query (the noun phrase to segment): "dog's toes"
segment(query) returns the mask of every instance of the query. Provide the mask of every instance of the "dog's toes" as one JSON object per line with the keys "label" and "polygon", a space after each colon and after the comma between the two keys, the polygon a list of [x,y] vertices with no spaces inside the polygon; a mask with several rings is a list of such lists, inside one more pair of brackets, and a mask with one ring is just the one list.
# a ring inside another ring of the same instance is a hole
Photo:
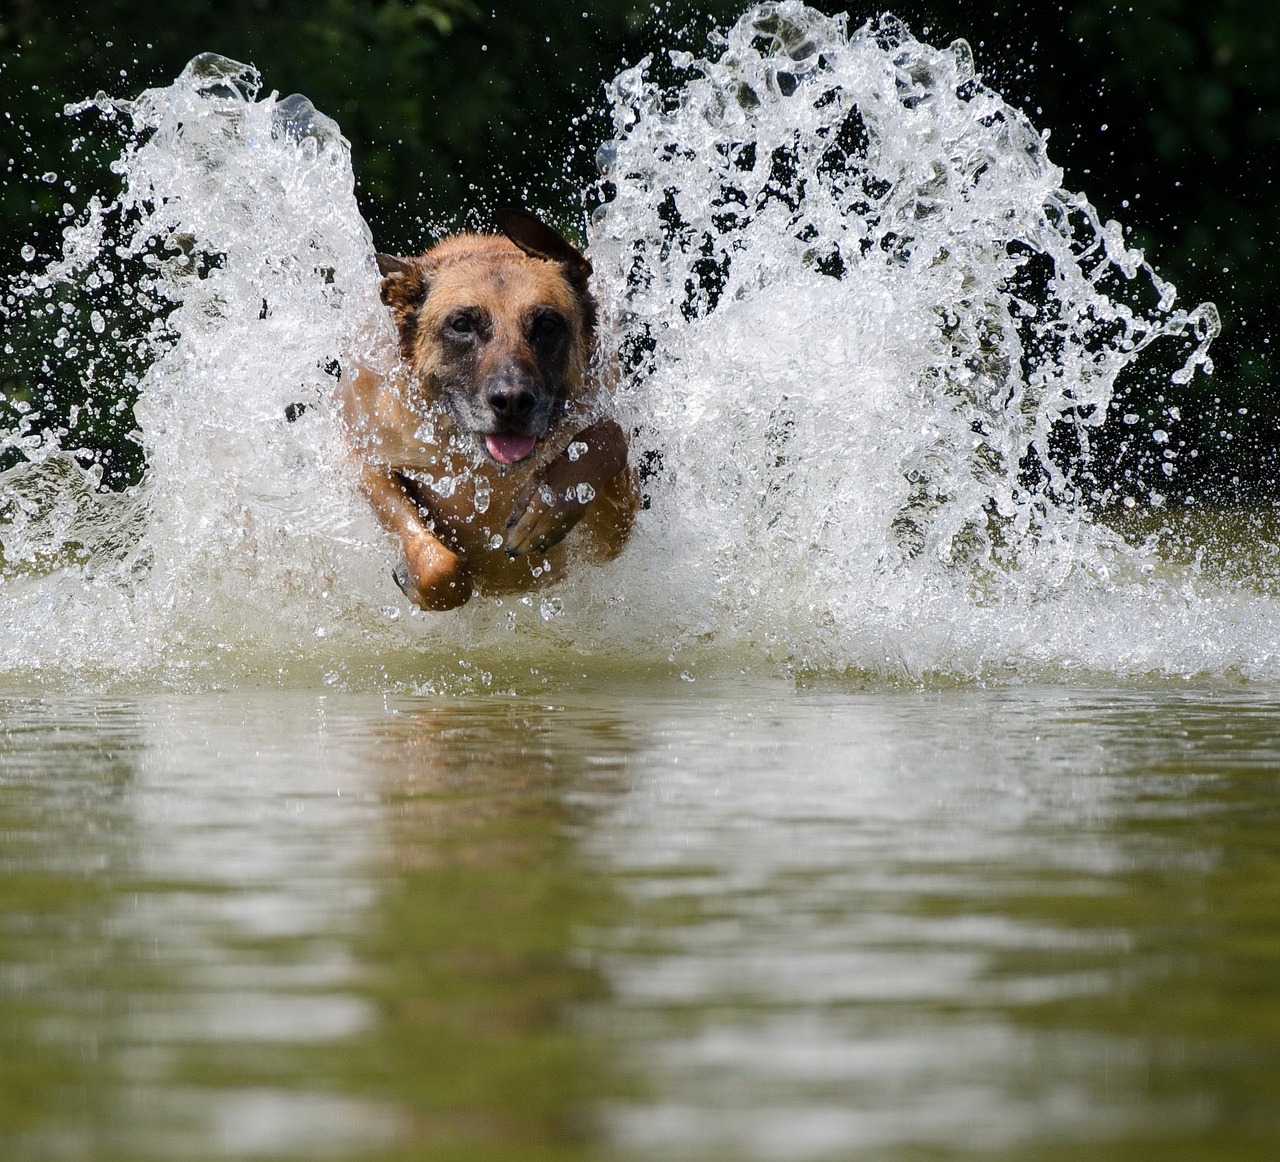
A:
{"label": "dog's toes", "polygon": [[514,559],[532,554],[544,552],[553,542],[550,538],[543,536],[530,537],[525,535],[517,540],[508,539],[504,546],[504,550],[508,558]]}
{"label": "dog's toes", "polygon": [[414,599],[416,595],[408,566],[405,562],[400,562],[391,571],[392,579],[401,591],[410,599]]}

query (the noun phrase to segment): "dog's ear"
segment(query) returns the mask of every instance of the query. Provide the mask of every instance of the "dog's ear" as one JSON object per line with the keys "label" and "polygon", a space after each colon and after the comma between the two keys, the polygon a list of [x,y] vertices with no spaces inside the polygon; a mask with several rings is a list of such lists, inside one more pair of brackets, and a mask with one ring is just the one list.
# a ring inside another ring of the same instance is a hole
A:
{"label": "dog's ear", "polygon": [[395,274],[400,274],[408,272],[414,264],[414,260],[408,260],[387,254],[379,253],[375,255],[376,263],[381,274],[385,277]]}
{"label": "dog's ear", "polygon": [[592,272],[592,266],[585,256],[559,233],[525,210],[514,208],[503,208],[495,214],[496,223],[503,234],[528,255],[562,265],[571,282],[583,291]]}
{"label": "dog's ear", "polygon": [[406,259],[385,254],[376,254],[376,262],[381,275],[380,296],[383,302],[398,314],[403,310],[415,310],[425,299],[429,285],[427,265],[422,258]]}
{"label": "dog's ear", "polygon": [[430,264],[422,257],[406,259],[384,254],[376,254],[376,263],[381,274],[380,295],[382,302],[391,308],[400,335],[402,349],[406,356],[411,352],[416,331],[418,312],[426,298],[430,284]]}

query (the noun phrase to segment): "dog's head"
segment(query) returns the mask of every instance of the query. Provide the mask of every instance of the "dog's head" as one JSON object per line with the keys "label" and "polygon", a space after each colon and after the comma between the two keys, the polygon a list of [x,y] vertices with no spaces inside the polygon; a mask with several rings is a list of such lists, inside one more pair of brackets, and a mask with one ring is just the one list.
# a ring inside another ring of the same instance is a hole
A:
{"label": "dog's head", "polygon": [[561,235],[524,211],[511,209],[496,215],[502,235],[459,234],[443,240],[421,257],[407,259],[378,255],[382,300],[392,309],[399,331],[402,354],[427,395],[426,404],[443,404],[460,430],[472,436],[492,460],[504,465],[525,461],[559,421],[567,403],[583,392],[594,337],[595,306],[587,285],[592,269],[587,259]]}

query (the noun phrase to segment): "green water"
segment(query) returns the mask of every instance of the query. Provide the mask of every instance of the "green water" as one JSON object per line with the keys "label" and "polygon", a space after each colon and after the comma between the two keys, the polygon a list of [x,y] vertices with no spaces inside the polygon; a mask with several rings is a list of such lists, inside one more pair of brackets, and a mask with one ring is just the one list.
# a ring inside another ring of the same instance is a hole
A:
{"label": "green water", "polygon": [[916,690],[758,681],[619,680],[607,676],[521,693],[464,697],[285,692],[0,695],[0,1159],[42,1159],[1251,1159],[1280,1150],[1280,698],[1275,688],[1198,684]]}

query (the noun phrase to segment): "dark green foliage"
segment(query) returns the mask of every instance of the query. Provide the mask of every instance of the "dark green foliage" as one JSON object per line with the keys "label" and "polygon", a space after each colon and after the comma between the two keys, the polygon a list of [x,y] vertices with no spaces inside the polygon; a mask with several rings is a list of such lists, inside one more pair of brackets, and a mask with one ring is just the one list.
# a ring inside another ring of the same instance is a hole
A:
{"label": "dark green foliage", "polygon": [[[212,51],[258,65],[268,90],[304,93],[337,120],[352,143],[360,203],[381,250],[419,251],[437,230],[481,223],[500,205],[525,202],[573,226],[594,175],[593,150],[608,128],[600,86],[626,63],[661,46],[701,47],[711,24],[733,20],[745,2],[675,0],[659,9],[629,0],[561,4],[457,0],[187,0],[162,11],[127,0],[9,0],[0,10],[0,276],[24,265],[18,250],[27,242],[45,259],[59,247],[64,202],[80,209],[94,189],[112,190],[112,142],[60,113],[63,105],[102,90],[119,97],[169,82],[196,52]],[[1226,330],[1214,348],[1217,375],[1196,378],[1181,408],[1187,443],[1201,450],[1196,473],[1183,474],[1180,483],[1192,491],[1234,481],[1270,495],[1279,491],[1271,465],[1280,453],[1280,407],[1274,398],[1277,285],[1272,273],[1276,158],[1280,151],[1280,7],[1251,0],[1138,0],[996,6],[971,0],[906,0],[890,6],[921,38],[940,44],[962,36],[970,42],[985,80],[1051,132],[1050,155],[1065,168],[1067,187],[1086,192],[1103,216],[1119,218],[1187,305],[1212,298],[1221,310]],[[32,371],[0,356],[0,391],[21,399]],[[1156,411],[1155,391],[1138,382],[1119,406],[1128,414]],[[857,25],[882,9],[854,5],[850,20]],[[136,457],[119,453],[123,477],[137,471]],[[846,6],[821,0],[814,5],[832,13]]]}

